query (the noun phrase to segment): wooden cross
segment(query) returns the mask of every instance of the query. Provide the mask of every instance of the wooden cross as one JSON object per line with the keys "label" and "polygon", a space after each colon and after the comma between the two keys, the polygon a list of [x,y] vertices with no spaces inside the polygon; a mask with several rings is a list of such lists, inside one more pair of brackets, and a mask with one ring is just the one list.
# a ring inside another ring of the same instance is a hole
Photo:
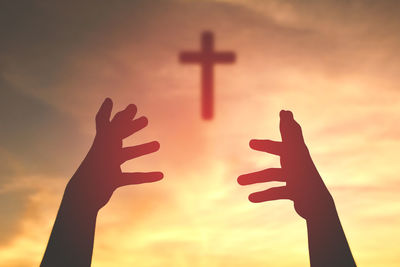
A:
{"label": "wooden cross", "polygon": [[203,32],[201,39],[201,52],[193,51],[185,51],[180,53],[180,61],[183,63],[196,63],[201,64],[201,78],[202,90],[201,97],[202,115],[203,119],[208,120],[212,119],[213,115],[214,94],[213,89],[213,79],[214,81],[213,68],[214,64],[219,63],[234,63],[236,58],[235,53],[231,52],[214,52],[214,37],[212,32]]}

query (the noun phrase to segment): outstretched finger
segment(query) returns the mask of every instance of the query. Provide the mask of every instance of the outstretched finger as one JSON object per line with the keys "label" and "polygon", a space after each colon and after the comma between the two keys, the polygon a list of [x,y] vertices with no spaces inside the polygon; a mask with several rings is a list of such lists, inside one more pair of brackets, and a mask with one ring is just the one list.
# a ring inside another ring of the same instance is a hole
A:
{"label": "outstretched finger", "polygon": [[252,149],[265,152],[276,155],[281,155],[282,153],[282,143],[277,141],[268,140],[264,140],[252,139],[249,144]]}
{"label": "outstretched finger", "polygon": [[151,142],[135,146],[128,147],[122,148],[122,162],[148,154],[155,152],[159,150],[160,146],[159,142],[155,141]]}
{"label": "outstretched finger", "polygon": [[262,170],[260,171],[242,175],[239,176],[237,180],[240,185],[246,185],[265,182],[276,181],[285,181],[285,177],[284,174],[283,169],[279,168],[270,168],[268,169]]}
{"label": "outstretched finger", "polygon": [[149,183],[155,182],[160,180],[164,177],[162,172],[134,172],[132,173],[122,173],[122,176],[118,186],[123,186],[136,184]]}
{"label": "outstretched finger", "polygon": [[253,193],[249,195],[249,200],[254,203],[256,203],[274,200],[285,199],[290,199],[289,196],[288,191],[286,186],[283,186],[279,187],[273,187],[266,190]]}
{"label": "outstretched finger", "polygon": [[110,98],[106,98],[103,102],[96,115],[96,131],[98,132],[104,129],[110,122],[110,118],[113,104],[111,99]]}
{"label": "outstretched finger", "polygon": [[135,116],[137,112],[137,107],[133,104],[129,104],[125,109],[115,114],[112,120],[113,123],[118,125],[119,124],[123,124],[127,121],[128,121],[132,120]]}
{"label": "outstretched finger", "polygon": [[129,136],[142,129],[148,125],[148,119],[145,117],[143,116],[139,118],[132,121],[129,121],[123,124],[120,129],[120,134],[122,138],[125,138]]}

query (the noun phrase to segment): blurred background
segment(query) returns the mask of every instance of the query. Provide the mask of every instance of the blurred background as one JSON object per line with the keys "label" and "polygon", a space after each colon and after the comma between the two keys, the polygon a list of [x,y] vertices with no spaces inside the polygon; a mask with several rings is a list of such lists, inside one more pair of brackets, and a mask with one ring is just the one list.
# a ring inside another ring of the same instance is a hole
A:
{"label": "blurred background", "polygon": [[[93,258],[93,266],[294,266],[305,266],[309,264],[305,221],[295,213],[292,202],[284,200],[258,204],[247,201],[248,193],[272,187],[274,183],[240,187],[235,180],[239,174],[279,166],[279,158],[248,149],[248,141],[252,138],[279,139],[279,110],[290,109],[302,126],[306,141],[320,173],[335,199],[338,211],[354,256],[359,266],[398,266],[400,251],[397,243],[400,238],[400,166],[397,153],[400,149],[400,59],[399,52],[400,3],[396,1],[356,1],[344,0],[308,1],[262,0],[178,1],[0,1],[0,262],[5,266],[38,266],[45,249],[65,185],[89,149],[95,133],[94,117],[105,96],[114,100],[114,112],[133,102],[138,106],[139,114],[149,117],[148,127],[123,142],[126,146],[154,140],[160,140],[161,149],[158,153],[127,162],[122,169],[133,171],[163,170],[165,177],[161,182],[121,188],[116,191],[108,205],[101,210],[98,217]],[[236,51],[237,61],[232,65],[217,65],[215,69],[215,118],[211,121],[202,121],[200,110],[200,66],[179,64],[179,51],[200,49],[200,35],[205,29],[214,32],[216,50]]]}

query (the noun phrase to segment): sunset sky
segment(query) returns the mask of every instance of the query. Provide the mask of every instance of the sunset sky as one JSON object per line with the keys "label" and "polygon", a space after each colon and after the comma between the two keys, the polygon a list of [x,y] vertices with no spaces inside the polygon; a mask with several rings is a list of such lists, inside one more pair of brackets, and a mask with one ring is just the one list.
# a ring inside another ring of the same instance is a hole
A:
{"label": "sunset sky", "polygon": [[[400,3],[396,1],[311,0],[307,1],[262,0],[156,1],[0,1],[0,265],[13,267],[38,266],[43,255],[65,186],[88,151],[95,133],[94,117],[105,96],[114,100],[114,112],[134,102],[140,114],[149,117],[149,126],[125,141],[125,146],[156,140],[162,145],[159,152],[126,163],[122,169],[132,171],[164,171],[165,178],[157,183],[119,188],[98,215],[92,266],[141,266],[145,267],[168,266],[196,267],[243,266],[308,266],[308,257],[306,223],[294,210],[292,201],[283,200],[257,204],[248,202],[247,195],[275,185],[263,184],[241,187],[235,182],[238,175],[279,165],[279,158],[251,150],[247,143],[252,138],[279,139],[279,110],[290,109],[301,126],[316,166],[334,198],[350,246],[358,266],[398,266],[400,261],[400,166],[398,154],[400,150]],[[236,64],[215,67],[215,118],[211,121],[202,121],[200,110],[200,67],[195,65],[182,65],[177,58],[180,51],[200,49],[200,35],[205,29],[214,32],[216,49],[236,51]]]}

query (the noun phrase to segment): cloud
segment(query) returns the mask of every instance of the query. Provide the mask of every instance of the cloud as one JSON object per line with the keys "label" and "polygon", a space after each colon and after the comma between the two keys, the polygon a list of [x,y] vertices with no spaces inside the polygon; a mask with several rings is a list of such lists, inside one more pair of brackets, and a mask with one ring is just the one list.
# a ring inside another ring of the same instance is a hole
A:
{"label": "cloud", "polygon": [[5,214],[7,217],[7,219],[2,219],[0,223],[0,244],[4,245],[8,244],[8,241],[18,233],[20,224],[18,223],[27,207],[26,207],[28,199],[27,200],[28,191],[23,191],[21,192],[16,192],[0,193],[0,210],[1,214]]}
{"label": "cloud", "polygon": [[[55,175],[65,174],[67,173],[72,174],[71,169],[78,164],[76,158],[83,155],[85,149],[79,147],[79,142],[84,143],[88,143],[88,137],[80,133],[78,124],[69,116],[61,112],[44,102],[29,95],[24,94],[17,89],[7,84],[4,80],[0,80],[0,118],[2,126],[0,133],[0,140],[1,154],[3,158],[0,168],[6,171],[0,182],[5,181],[11,177],[22,172],[31,174],[44,173],[51,173]],[[74,146],[67,147],[73,142]]]}

